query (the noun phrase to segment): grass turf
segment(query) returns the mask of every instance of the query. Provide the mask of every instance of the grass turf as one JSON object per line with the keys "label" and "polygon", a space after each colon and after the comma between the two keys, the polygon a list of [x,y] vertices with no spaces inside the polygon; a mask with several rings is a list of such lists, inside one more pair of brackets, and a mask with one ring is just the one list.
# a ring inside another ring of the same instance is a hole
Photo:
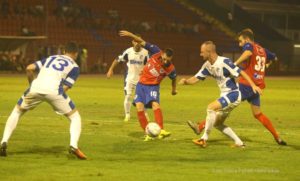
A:
{"label": "grass turf", "polygon": [[[300,78],[267,78],[267,87],[262,98],[262,110],[271,120],[283,139],[287,141],[289,146],[284,147],[276,144],[271,135],[257,120],[252,117],[248,103],[244,102],[232,112],[226,123],[244,140],[247,145],[246,149],[233,149],[228,146],[233,142],[214,129],[210,137],[207,148],[203,149],[192,144],[191,140],[197,137],[186,124],[187,120],[199,121],[205,118],[207,104],[220,96],[215,80],[208,79],[193,86],[178,86],[178,95],[172,96],[170,90],[171,84],[169,80],[165,80],[161,86],[161,105],[167,130],[172,132],[172,136],[164,140],[157,140],[149,142],[143,142],[143,133],[136,118],[135,107],[131,108],[132,118],[128,123],[123,123],[123,81],[120,76],[116,76],[109,80],[101,76],[81,76],[73,89],[68,92],[82,116],[83,127],[80,142],[80,146],[88,157],[87,161],[67,158],[67,150],[69,143],[69,123],[66,118],[56,115],[50,106],[44,103],[32,111],[25,114],[21,119],[8,145],[8,157],[0,159],[0,180],[124,180],[128,181],[135,180],[237,180],[296,180],[300,178],[300,142],[300,115],[299,111],[300,103]],[[2,135],[6,120],[18,99],[27,86],[25,75],[0,75],[0,134]],[[149,109],[150,117],[154,117]]]}

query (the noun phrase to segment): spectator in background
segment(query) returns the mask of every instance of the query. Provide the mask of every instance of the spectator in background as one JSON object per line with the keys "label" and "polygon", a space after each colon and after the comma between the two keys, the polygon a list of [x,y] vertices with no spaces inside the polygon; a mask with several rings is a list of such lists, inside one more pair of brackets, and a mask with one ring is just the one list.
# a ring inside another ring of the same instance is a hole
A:
{"label": "spectator in background", "polygon": [[24,25],[22,25],[21,30],[21,36],[35,36],[36,34],[28,29],[29,28]]}
{"label": "spectator in background", "polygon": [[1,15],[5,18],[7,18],[10,14],[10,5],[8,1],[9,0],[2,0],[1,7]]}
{"label": "spectator in background", "polygon": [[89,72],[88,71],[87,63],[88,51],[86,48],[82,48],[80,56],[81,62],[80,72],[85,73]]}

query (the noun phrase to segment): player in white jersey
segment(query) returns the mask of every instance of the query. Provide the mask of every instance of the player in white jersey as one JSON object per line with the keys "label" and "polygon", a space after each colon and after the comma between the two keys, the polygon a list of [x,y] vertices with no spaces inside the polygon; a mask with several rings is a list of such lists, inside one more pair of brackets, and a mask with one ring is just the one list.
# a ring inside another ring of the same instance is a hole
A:
{"label": "player in white jersey", "polygon": [[234,140],[236,147],[244,147],[244,144],[238,136],[234,133],[232,129],[224,124],[224,122],[231,110],[241,103],[241,94],[239,90],[238,85],[234,79],[240,75],[244,77],[250,84],[254,92],[261,92],[260,88],[256,86],[246,73],[239,68],[240,67],[235,66],[231,60],[225,57],[218,56],[216,52],[216,47],[212,41],[205,41],[201,46],[200,54],[206,62],[203,65],[199,72],[194,76],[188,79],[184,78],[180,80],[179,84],[184,85],[191,85],[196,83],[200,80],[204,80],[207,76],[211,76],[216,79],[216,80],[221,92],[220,98],[214,101],[208,105],[207,110],[207,114],[205,127],[205,131],[202,137],[198,139],[193,140],[194,143],[203,147],[206,147],[206,142],[208,139],[209,134],[213,126]]}
{"label": "player in white jersey", "polygon": [[[24,94],[20,99],[7,120],[1,144],[0,155],[2,156],[6,156],[7,143],[15,128],[21,116],[27,111],[33,109],[42,102],[48,102],[58,114],[65,115],[70,121],[70,146],[69,153],[74,155],[81,159],[86,159],[86,156],[78,149],[78,142],[81,132],[81,119],[80,115],[71,99],[66,95],[66,91],[72,87],[79,75],[79,67],[74,61],[78,55],[78,47],[75,43],[71,42],[65,45],[65,55],[57,55],[51,56],[46,59],[41,60],[27,66],[27,74],[30,85],[29,89]],[[36,78],[36,72],[38,73]]]}
{"label": "player in white jersey", "polygon": [[125,116],[124,121],[127,122],[130,120],[130,116],[131,100],[133,94],[137,83],[139,80],[140,74],[149,57],[148,51],[146,49],[142,48],[140,44],[133,40],[132,43],[132,47],[125,50],[122,55],[119,55],[113,62],[107,73],[107,77],[109,78],[113,75],[113,71],[117,64],[121,62],[125,62],[127,66],[127,69],[125,77],[124,86],[125,97],[124,102],[124,108]]}

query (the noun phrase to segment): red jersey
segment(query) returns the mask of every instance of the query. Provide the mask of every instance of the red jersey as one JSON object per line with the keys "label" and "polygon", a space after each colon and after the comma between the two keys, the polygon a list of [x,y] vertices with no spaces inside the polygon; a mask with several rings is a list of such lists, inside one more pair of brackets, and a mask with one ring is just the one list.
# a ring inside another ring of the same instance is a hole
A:
{"label": "red jersey", "polygon": [[[246,43],[243,47],[243,51],[244,51],[248,50],[252,52],[252,54],[249,60],[244,61],[241,65],[241,67],[247,74],[252,80],[256,85],[262,89],[266,88],[265,87],[264,76],[265,78],[265,66],[267,58],[267,54],[265,49],[260,46],[259,44],[253,43]],[[242,77],[240,77],[239,82],[245,85],[250,85],[246,79]]]}
{"label": "red jersey", "polygon": [[173,64],[171,63],[167,65],[163,65],[165,64],[162,62],[161,54],[161,51],[152,56],[147,62],[142,71],[139,82],[146,85],[157,85],[168,75],[174,72],[175,72],[175,68]]}

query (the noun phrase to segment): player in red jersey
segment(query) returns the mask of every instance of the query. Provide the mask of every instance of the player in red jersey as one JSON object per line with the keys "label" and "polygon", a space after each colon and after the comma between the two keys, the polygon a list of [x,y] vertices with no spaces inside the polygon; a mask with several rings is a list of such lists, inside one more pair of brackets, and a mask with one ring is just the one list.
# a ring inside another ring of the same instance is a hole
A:
{"label": "player in red jersey", "polygon": [[[120,31],[120,36],[124,36],[133,38],[137,42],[141,44],[150,54],[150,58],[147,62],[143,69],[138,83],[136,89],[136,93],[134,103],[137,109],[137,114],[141,127],[145,130],[148,123],[147,118],[146,120],[144,109],[147,108],[152,108],[154,113],[155,120],[161,128],[161,132],[158,137],[160,139],[170,136],[171,133],[165,130],[163,124],[163,117],[162,112],[160,106],[160,98],[159,87],[162,80],[167,76],[172,80],[172,90],[171,95],[177,95],[176,86],[176,77],[177,77],[175,68],[171,61],[173,57],[173,50],[169,48],[162,50],[158,47],[145,41],[141,38],[130,32],[126,31]],[[154,139],[147,134],[144,141],[148,141]]]}
{"label": "player in red jersey", "polygon": [[[266,63],[269,61],[277,60],[276,55],[268,50],[262,47],[258,44],[254,42],[254,32],[250,29],[245,29],[238,33],[238,38],[239,46],[243,48],[243,52],[241,56],[236,60],[235,64],[240,65],[243,69],[250,77],[254,83],[262,89],[266,88],[265,87],[265,83],[264,79],[265,75],[265,68],[272,62]],[[260,122],[263,124],[265,128],[269,130],[269,131],[273,136],[276,142],[280,145],[287,145],[287,143],[280,138],[272,123],[268,117],[261,112],[260,105],[260,95],[253,92],[250,85],[244,78],[239,78],[239,88],[242,94],[242,101],[247,100],[250,104],[253,116]],[[200,132],[204,129],[205,125],[205,121],[201,121],[198,125],[191,121],[188,121],[188,125],[193,129],[196,134],[200,134]]]}

